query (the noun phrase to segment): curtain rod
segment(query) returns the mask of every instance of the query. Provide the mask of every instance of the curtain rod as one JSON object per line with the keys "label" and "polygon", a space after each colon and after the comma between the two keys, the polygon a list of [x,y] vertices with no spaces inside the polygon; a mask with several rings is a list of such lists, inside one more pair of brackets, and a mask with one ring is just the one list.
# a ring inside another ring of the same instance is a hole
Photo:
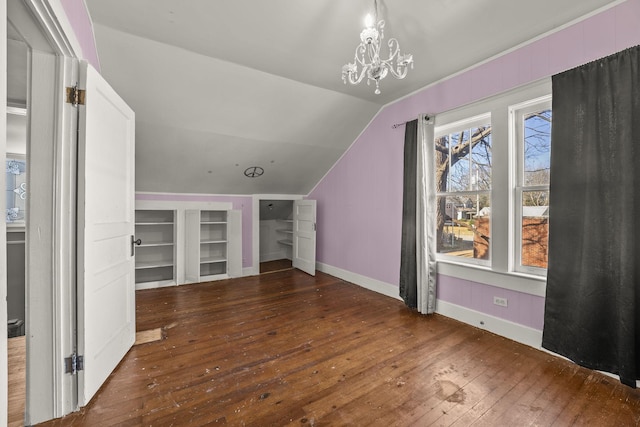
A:
{"label": "curtain rod", "polygon": [[[412,120],[407,121],[393,124],[391,127],[393,129],[395,129],[402,126],[407,125],[405,124]],[[425,115],[424,118],[427,121],[431,119],[432,118],[428,115]]]}

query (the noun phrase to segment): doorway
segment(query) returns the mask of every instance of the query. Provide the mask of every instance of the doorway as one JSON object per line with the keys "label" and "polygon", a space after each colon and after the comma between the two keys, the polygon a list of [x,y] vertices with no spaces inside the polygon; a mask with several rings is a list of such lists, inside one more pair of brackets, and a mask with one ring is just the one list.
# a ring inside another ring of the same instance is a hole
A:
{"label": "doorway", "polygon": [[[59,373],[64,365],[64,357],[71,354],[75,297],[71,290],[75,282],[75,146],[69,129],[75,124],[66,106],[62,105],[64,87],[76,79],[69,65],[74,56],[70,45],[45,2],[40,0],[7,1],[6,13],[7,31],[7,95],[5,111],[17,106],[25,109],[26,127],[26,148],[24,156],[27,174],[25,185],[11,194],[25,190],[23,227],[24,243],[24,319],[22,325],[25,343],[22,358],[26,374],[25,379],[20,381],[25,390],[24,409],[18,415],[20,425],[29,425],[66,414],[75,408],[76,395],[73,391],[73,379]],[[1,402],[2,413],[8,406],[8,402]],[[2,246],[6,245],[8,234],[3,236]],[[15,214],[20,217],[19,201]],[[3,151],[13,150],[9,147],[3,147]],[[12,387],[7,400],[11,400]]]}
{"label": "doorway", "polygon": [[262,274],[285,270],[292,268],[293,230],[293,200],[274,200],[264,199],[259,202],[259,242],[260,251],[259,255],[260,267],[260,274]]}

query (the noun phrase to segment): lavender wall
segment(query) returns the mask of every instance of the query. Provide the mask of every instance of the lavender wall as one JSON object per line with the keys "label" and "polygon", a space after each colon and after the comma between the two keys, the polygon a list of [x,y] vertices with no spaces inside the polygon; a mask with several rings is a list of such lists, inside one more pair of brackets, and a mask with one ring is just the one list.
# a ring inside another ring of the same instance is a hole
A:
{"label": "lavender wall", "polygon": [[100,67],[91,20],[86,7],[84,0],[60,0],[60,1],[82,50],[83,59],[87,60],[96,70],[100,71]]}
{"label": "lavender wall", "polygon": [[[402,159],[404,128],[392,129],[392,124],[414,119],[421,113],[440,113],[557,73],[635,45],[640,44],[640,0],[629,0],[614,7],[428,88],[384,108],[342,158],[312,192],[308,198],[318,200],[318,245],[317,256],[319,262],[397,286],[400,262],[400,248],[402,201]],[[542,330],[544,298],[441,275],[438,291],[440,299],[537,329]],[[506,296],[509,300],[509,308],[493,306],[492,296]]]}
{"label": "lavender wall", "polygon": [[252,226],[253,216],[252,196],[236,196],[214,195],[186,194],[165,194],[137,193],[135,199],[139,200],[167,201],[182,202],[215,202],[232,203],[233,210],[241,210],[242,222],[242,246],[243,268],[252,267],[253,265],[252,247],[253,237],[253,230]]}

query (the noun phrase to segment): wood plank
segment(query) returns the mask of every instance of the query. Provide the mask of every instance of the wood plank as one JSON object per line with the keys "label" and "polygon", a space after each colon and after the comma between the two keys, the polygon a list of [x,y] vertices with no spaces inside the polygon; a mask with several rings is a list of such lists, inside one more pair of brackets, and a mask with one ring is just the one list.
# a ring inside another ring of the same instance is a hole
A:
{"label": "wood plank", "polygon": [[8,414],[7,423],[8,427],[21,426],[24,424],[25,401],[26,385],[26,353],[25,336],[9,338],[7,351],[8,359]]}
{"label": "wood plank", "polygon": [[315,278],[293,269],[259,276],[176,287],[137,291],[137,330],[163,329],[166,339],[133,347],[88,406],[81,411],[43,425],[247,425],[260,426],[279,425],[304,426],[365,425],[371,426],[438,425],[635,425],[640,417],[640,392],[595,372],[581,368],[570,362],[439,315],[423,316],[408,309],[401,302],[318,272]]}

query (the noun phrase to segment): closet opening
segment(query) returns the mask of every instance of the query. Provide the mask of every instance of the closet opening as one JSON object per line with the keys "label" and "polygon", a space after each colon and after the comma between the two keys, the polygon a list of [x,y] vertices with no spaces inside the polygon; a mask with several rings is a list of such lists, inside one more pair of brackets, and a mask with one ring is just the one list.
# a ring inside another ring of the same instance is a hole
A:
{"label": "closet opening", "polygon": [[260,274],[270,273],[290,269],[292,268],[293,235],[293,200],[260,200],[259,205],[259,230],[260,234],[259,238],[260,246],[259,250]]}

